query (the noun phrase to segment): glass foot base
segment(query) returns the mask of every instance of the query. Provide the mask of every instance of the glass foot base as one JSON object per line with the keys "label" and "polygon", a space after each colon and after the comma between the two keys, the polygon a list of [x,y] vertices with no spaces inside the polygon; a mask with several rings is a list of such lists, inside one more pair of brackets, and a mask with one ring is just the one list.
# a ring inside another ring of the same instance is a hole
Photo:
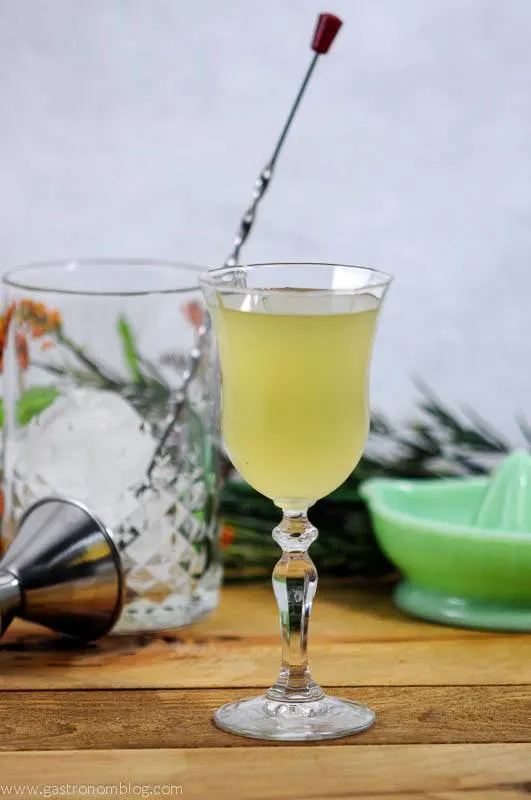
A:
{"label": "glass foot base", "polygon": [[263,695],[249,700],[243,700],[227,704],[218,709],[214,716],[214,721],[219,728],[238,735],[265,740],[300,741],[320,740],[340,737],[361,732],[371,727],[375,720],[375,713],[365,705],[355,702],[327,696],[319,700],[302,702],[283,702],[273,701]]}

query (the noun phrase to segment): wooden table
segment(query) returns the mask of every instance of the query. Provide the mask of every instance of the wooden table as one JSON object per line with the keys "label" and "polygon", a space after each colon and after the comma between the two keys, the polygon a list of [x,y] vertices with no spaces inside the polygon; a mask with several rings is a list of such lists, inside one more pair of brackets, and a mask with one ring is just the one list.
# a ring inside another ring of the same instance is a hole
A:
{"label": "wooden table", "polygon": [[271,590],[261,585],[225,588],[220,609],[209,619],[189,629],[157,636],[111,637],[81,649],[25,623],[15,623],[0,646],[0,787],[28,784],[39,787],[40,796],[141,796],[142,787],[154,787],[152,796],[184,797],[188,800],[334,800],[410,800],[517,800],[531,797],[531,636],[478,633],[424,624],[405,617],[392,607],[388,589],[321,586],[313,615],[309,650],[315,677],[333,692],[369,703],[379,713],[376,727],[360,736],[303,746],[262,743],[222,733],[211,724],[212,711],[221,703],[266,687],[276,675],[279,656],[278,626]]}

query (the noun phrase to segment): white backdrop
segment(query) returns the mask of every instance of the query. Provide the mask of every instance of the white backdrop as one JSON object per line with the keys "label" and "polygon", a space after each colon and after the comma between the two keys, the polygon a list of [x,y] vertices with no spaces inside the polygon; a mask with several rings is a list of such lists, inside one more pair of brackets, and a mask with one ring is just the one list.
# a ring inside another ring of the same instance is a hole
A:
{"label": "white backdrop", "polygon": [[[394,417],[411,413],[415,395],[410,376],[419,374],[450,402],[468,401],[503,430],[513,431],[512,413],[519,408],[531,414],[531,0],[335,0],[332,9],[346,20],[333,52],[321,61],[244,258],[251,260],[295,258],[376,265],[397,275],[381,324],[373,371],[373,401]],[[256,175],[269,153],[310,56],[308,45],[320,2],[305,0],[0,0],[0,263],[3,268],[24,261],[76,255],[159,256],[215,266],[223,260]]]}

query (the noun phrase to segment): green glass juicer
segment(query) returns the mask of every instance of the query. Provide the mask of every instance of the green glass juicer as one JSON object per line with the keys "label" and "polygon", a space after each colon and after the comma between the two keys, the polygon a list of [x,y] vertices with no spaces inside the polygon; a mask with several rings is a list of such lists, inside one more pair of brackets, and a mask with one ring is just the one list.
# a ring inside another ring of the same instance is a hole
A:
{"label": "green glass juicer", "polygon": [[422,480],[370,479],[361,486],[360,491],[368,505],[377,539],[384,552],[402,573],[402,579],[394,591],[394,604],[407,613],[428,620],[450,625],[490,630],[531,631],[531,454],[518,451],[507,457],[490,477]]}

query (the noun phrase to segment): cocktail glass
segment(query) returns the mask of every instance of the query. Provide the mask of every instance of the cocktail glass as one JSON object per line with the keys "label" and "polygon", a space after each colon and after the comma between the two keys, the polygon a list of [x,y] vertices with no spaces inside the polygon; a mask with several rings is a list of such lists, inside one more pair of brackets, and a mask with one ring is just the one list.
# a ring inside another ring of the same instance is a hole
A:
{"label": "cocktail glass", "polygon": [[301,263],[275,263],[213,270],[200,278],[217,337],[222,381],[222,428],[227,450],[240,475],[282,509],[282,520],[272,533],[283,552],[273,572],[273,587],[279,610],[282,641],[282,659],[279,678],[262,696],[230,703],[217,710],[214,719],[219,728],[241,735],[263,739],[304,741],[339,737],[370,728],[376,715],[363,704],[326,695],[310,674],[307,655],[309,616],[317,585],[317,572],[307,550],[318,534],[306,515],[310,506],[342,484],[361,458],[369,427],[368,379],[373,340],[379,311],[392,277],[372,269],[329,264]]}

